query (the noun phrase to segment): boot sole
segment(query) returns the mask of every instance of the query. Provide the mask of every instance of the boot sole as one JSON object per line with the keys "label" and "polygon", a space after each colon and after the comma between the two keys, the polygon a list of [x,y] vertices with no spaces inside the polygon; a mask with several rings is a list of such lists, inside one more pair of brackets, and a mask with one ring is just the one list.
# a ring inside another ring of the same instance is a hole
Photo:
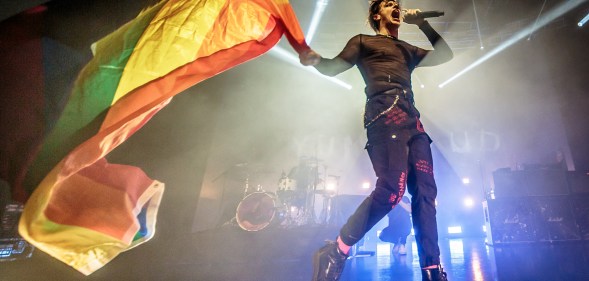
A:
{"label": "boot sole", "polygon": [[319,275],[320,259],[321,253],[323,253],[323,248],[321,248],[318,252],[314,254],[313,259],[313,273],[312,280],[310,281],[323,281],[319,279]]}

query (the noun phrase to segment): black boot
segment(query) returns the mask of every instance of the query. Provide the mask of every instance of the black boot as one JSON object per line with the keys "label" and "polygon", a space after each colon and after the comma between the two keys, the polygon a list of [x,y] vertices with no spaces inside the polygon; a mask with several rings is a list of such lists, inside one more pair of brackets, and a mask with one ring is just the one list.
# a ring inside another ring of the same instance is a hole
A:
{"label": "black boot", "polygon": [[437,268],[427,269],[423,269],[421,270],[422,274],[422,281],[448,281],[447,276],[447,274],[442,270],[444,269],[440,266],[439,264]]}
{"label": "black boot", "polygon": [[313,261],[313,266],[314,268],[312,281],[335,281],[339,280],[347,259],[348,255],[342,253],[338,246],[337,242],[333,241],[328,241],[326,245],[321,248],[314,254]]}

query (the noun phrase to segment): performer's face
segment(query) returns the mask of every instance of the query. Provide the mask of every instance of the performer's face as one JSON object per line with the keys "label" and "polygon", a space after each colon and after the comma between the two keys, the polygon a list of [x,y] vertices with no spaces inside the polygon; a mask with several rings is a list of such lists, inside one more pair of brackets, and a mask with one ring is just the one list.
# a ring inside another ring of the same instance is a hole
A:
{"label": "performer's face", "polygon": [[379,22],[380,26],[385,25],[391,25],[395,27],[401,26],[402,18],[401,9],[399,3],[396,1],[382,1],[379,5],[380,9],[377,13],[373,15],[374,19]]}

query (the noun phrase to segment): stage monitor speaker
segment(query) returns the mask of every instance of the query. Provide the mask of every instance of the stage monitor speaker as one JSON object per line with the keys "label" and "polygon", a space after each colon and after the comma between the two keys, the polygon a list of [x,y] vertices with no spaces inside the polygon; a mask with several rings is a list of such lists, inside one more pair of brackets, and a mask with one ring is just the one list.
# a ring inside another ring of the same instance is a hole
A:
{"label": "stage monitor speaker", "polygon": [[[588,220],[582,213],[584,209],[585,215],[589,210],[589,203],[566,196],[535,196],[531,197],[509,198],[501,198],[485,201],[483,205],[488,243],[494,245],[521,243],[550,242],[557,241],[579,241],[584,239],[580,229],[579,221]],[[574,208],[575,201],[578,201],[579,211]],[[589,226],[585,231],[589,233]]]}
{"label": "stage monitor speaker", "polygon": [[555,169],[544,169],[530,170],[514,171],[501,169],[493,172],[494,188],[494,192],[495,198],[519,197],[526,196],[538,196],[561,195],[568,195],[569,191],[566,171]]}

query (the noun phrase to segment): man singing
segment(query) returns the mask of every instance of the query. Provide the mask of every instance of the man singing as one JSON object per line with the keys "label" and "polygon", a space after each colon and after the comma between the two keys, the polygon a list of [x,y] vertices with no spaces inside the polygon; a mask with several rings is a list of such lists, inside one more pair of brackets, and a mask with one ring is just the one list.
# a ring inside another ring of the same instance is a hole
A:
{"label": "man singing", "polygon": [[[435,203],[437,188],[434,180],[430,139],[419,120],[420,114],[415,107],[411,85],[411,73],[417,66],[434,66],[448,61],[454,56],[448,45],[423,17],[419,15],[419,10],[406,10],[402,11],[398,2],[389,0],[374,0],[370,2],[368,21],[377,35],[357,35],[351,38],[339,55],[332,59],[325,59],[312,50],[300,54],[300,60],[303,65],[312,65],[324,75],[334,76],[356,65],[362,75],[366,85],[365,92],[367,96],[364,120],[368,140],[366,147],[377,177],[375,189],[360,205],[342,228],[336,241],[330,242],[315,253],[313,260],[314,265],[313,280],[338,280],[343,270],[350,248],[356,243],[402,199],[406,185],[412,197],[411,203],[414,228],[423,280],[448,280],[440,264]],[[434,50],[425,50],[398,39],[398,29],[403,21],[418,26],[432,44]]]}

